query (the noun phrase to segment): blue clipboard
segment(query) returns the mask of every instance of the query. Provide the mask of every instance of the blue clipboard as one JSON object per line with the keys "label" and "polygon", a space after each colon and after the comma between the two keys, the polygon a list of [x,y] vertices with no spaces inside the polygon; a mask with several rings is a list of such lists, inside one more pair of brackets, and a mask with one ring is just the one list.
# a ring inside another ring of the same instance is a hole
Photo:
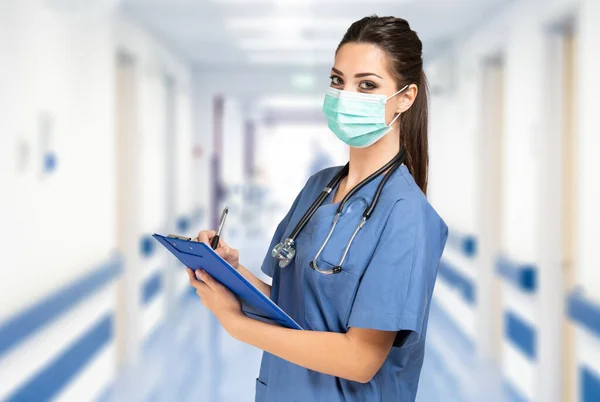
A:
{"label": "blue clipboard", "polygon": [[262,321],[280,325],[290,328],[302,330],[302,327],[298,324],[269,298],[265,295],[222,258],[207,244],[188,240],[160,235],[155,233],[153,237],[158,241],[182,262],[185,266],[194,270],[203,269],[219,282],[225,286],[241,299],[243,311],[248,316]]}

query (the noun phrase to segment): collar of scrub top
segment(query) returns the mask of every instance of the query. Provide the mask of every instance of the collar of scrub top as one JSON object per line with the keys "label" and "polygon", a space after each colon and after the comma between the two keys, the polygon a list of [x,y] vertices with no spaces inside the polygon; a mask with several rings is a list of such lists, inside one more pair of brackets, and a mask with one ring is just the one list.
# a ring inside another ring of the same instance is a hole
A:
{"label": "collar of scrub top", "polygon": [[[343,263],[345,259],[350,246],[356,235],[372,214],[377,204],[380,195],[389,178],[404,161],[406,157],[406,150],[402,147],[398,154],[385,165],[369,176],[362,181],[356,186],[343,198],[338,207],[330,230],[324,242],[313,260],[309,264],[311,268],[323,274],[332,274],[341,272]],[[371,202],[364,212],[360,223],[354,232],[346,247],[339,264],[335,267],[327,270],[319,269],[316,261],[329,240],[333,232],[345,205],[348,200],[363,187],[383,173],[386,172],[382,180],[379,184]],[[285,239],[283,243],[276,245],[272,252],[272,256],[279,260],[279,266],[282,268],[287,266],[292,261],[296,254],[295,245],[295,239],[327,197],[348,173],[349,167],[348,162],[330,181],[300,220],[288,238]]]}

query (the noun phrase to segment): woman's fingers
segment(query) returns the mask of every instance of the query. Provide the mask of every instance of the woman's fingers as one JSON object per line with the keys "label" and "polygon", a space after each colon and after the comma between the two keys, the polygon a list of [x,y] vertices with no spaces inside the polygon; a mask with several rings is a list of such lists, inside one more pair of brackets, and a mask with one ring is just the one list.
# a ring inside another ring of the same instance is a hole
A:
{"label": "woman's fingers", "polygon": [[196,274],[201,280],[206,285],[213,290],[219,290],[223,285],[221,284],[217,281],[211,276],[209,274],[202,270],[196,270]]}
{"label": "woman's fingers", "polygon": [[226,256],[226,259],[230,261],[237,260],[239,257],[239,252],[237,249],[233,249],[227,246],[225,246],[223,251]]}
{"label": "woman's fingers", "polygon": [[197,289],[197,292],[204,293],[209,290],[209,286],[205,283],[204,282],[197,279],[196,274],[192,269],[186,267],[186,271],[188,275],[190,283],[191,286]]}
{"label": "woman's fingers", "polygon": [[220,247],[215,250],[222,258],[231,257],[236,257],[239,253],[237,249],[234,249],[226,245]]}
{"label": "woman's fingers", "polygon": [[216,234],[217,233],[213,230],[204,230],[199,232],[197,238],[199,242],[203,242],[204,243],[209,244],[212,239]]}

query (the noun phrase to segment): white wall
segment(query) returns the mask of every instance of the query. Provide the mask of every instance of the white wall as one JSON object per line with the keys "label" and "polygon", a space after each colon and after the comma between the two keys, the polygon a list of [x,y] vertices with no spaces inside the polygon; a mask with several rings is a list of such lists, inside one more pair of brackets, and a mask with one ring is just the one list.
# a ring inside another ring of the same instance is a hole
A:
{"label": "white wall", "polygon": [[[546,120],[545,97],[552,96],[552,83],[545,80],[549,68],[546,48],[549,38],[549,26],[569,17],[575,17],[579,37],[576,93],[579,126],[577,130],[577,200],[577,281],[591,299],[598,300],[600,278],[598,273],[594,245],[600,238],[599,226],[600,212],[597,207],[600,200],[600,163],[596,155],[599,148],[600,117],[597,112],[597,95],[600,85],[597,72],[600,66],[600,2],[593,0],[560,0],[548,1],[525,0],[513,3],[510,7],[463,38],[459,38],[448,48],[458,62],[455,91],[433,97],[431,130],[432,152],[432,202],[453,229],[477,233],[477,196],[481,190],[477,188],[476,135],[483,135],[480,109],[483,59],[499,52],[503,53],[506,67],[505,84],[504,182],[502,251],[518,262],[539,264],[548,247],[540,241],[541,224],[539,210],[546,207],[541,178],[553,171],[544,166],[540,150],[547,145],[548,138],[543,131]],[[505,305],[533,323],[537,330],[541,366],[537,363],[521,362],[522,356],[507,350],[504,355],[504,373],[512,379],[523,394],[537,400],[549,401],[549,394],[560,395],[559,352],[549,350],[552,322],[540,316],[554,314],[542,300],[539,293],[531,297],[511,293],[512,289],[504,292]],[[542,283],[543,297],[563,297],[561,291]],[[591,346],[593,342],[583,342],[581,348]],[[547,282],[546,272],[541,272],[541,279]],[[579,354],[598,353],[591,350],[587,352],[580,350]],[[442,63],[445,59],[440,57],[437,62]],[[547,358],[551,352],[555,357]],[[554,388],[542,384],[552,384]]]}
{"label": "white wall", "polygon": [[598,92],[600,88],[600,77],[598,73],[600,69],[600,1],[586,0],[579,10],[579,41],[580,50],[577,61],[579,68],[579,72],[576,76],[577,84],[577,90],[580,95],[578,102],[578,117],[579,125],[577,133],[579,138],[577,149],[579,163],[576,167],[579,178],[577,185],[578,190],[577,221],[578,230],[576,235],[578,240],[577,283],[584,288],[591,297],[600,302],[600,272],[597,268],[597,248],[600,237],[600,210],[598,206],[600,202],[600,160],[597,156],[600,148],[600,113],[598,113]]}
{"label": "white wall", "polygon": [[[175,171],[177,178],[175,188],[176,216],[190,213],[194,202],[192,198],[193,189],[197,184],[192,181],[192,125],[191,106],[192,87],[191,71],[187,64],[170,53],[147,33],[137,26],[123,18],[114,22],[114,47],[131,55],[135,60],[138,83],[138,112],[142,147],[142,175],[144,202],[140,235],[155,232],[156,228],[166,224],[165,195],[164,189],[166,169],[164,152],[167,141],[173,141],[177,156]],[[170,133],[169,137],[165,138],[166,112],[166,91],[165,80],[167,76],[172,77],[175,87],[175,133]],[[195,180],[199,181],[202,177],[196,176]]]}
{"label": "white wall", "polygon": [[[2,191],[0,214],[2,234],[0,281],[0,320],[42,296],[47,294],[80,276],[96,262],[103,261],[114,246],[113,121],[113,53],[110,24],[105,18],[75,21],[53,13],[42,6],[39,0],[4,2],[0,16],[0,88],[0,164],[0,187]],[[58,168],[54,174],[43,175],[38,123],[43,111],[53,116],[55,133],[52,143],[58,157]],[[29,149],[29,160],[22,171],[18,171],[17,149],[20,144]]]}
{"label": "white wall", "polygon": [[[176,148],[178,155],[175,168],[177,174],[175,215],[189,215],[194,207],[193,190],[203,175],[192,176],[192,97],[190,68],[185,61],[173,56],[150,35],[125,18],[115,15],[73,16],[49,10],[43,0],[4,1],[0,18],[0,88],[0,189],[0,218],[2,234],[0,281],[0,322],[16,314],[45,296],[56,292],[93,269],[109,257],[116,246],[116,178],[115,103],[115,79],[117,52],[126,52],[136,60],[137,115],[140,141],[138,150],[140,165],[138,180],[142,201],[139,206],[140,222],[133,245],[142,234],[162,231],[167,224],[165,180],[166,169],[165,94],[164,77],[169,74],[175,80],[176,114]],[[51,150],[57,154],[57,170],[51,174],[43,173],[40,120],[43,113],[51,117],[55,131],[51,139]],[[138,323],[140,332],[150,332],[165,316],[164,293],[158,297]],[[160,253],[140,267],[137,283],[127,283],[137,289],[153,272],[164,269],[165,261]],[[174,286],[176,273],[167,271],[165,282]],[[107,369],[97,381],[103,387],[111,372]],[[139,310],[127,305],[127,314],[138,317]],[[57,324],[52,329],[58,337],[66,328]],[[20,370],[33,370],[26,358]],[[106,301],[115,304],[116,297],[113,291]],[[19,150],[26,151],[27,158],[19,157]]]}

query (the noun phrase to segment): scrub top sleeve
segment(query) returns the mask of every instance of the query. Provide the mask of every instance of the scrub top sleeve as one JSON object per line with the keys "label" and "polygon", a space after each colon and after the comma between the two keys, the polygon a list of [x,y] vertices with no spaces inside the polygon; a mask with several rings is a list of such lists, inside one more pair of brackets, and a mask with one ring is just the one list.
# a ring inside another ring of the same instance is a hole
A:
{"label": "scrub top sleeve", "polygon": [[283,240],[284,234],[289,224],[289,222],[296,208],[303,193],[305,188],[308,186],[308,181],[307,183],[297,196],[295,200],[287,213],[283,219],[279,224],[273,236],[270,244],[262,264],[261,269],[264,273],[270,277],[273,277],[274,272],[276,264],[276,260],[272,257],[271,252],[276,245]]}
{"label": "scrub top sleeve", "polygon": [[395,203],[374,252],[360,283],[350,314],[348,327],[356,327],[390,331],[403,331],[403,336],[397,336],[394,346],[408,346],[416,343],[419,339],[428,310],[428,306],[431,299],[440,254],[439,245],[440,232],[427,228],[427,202],[402,199]]}

